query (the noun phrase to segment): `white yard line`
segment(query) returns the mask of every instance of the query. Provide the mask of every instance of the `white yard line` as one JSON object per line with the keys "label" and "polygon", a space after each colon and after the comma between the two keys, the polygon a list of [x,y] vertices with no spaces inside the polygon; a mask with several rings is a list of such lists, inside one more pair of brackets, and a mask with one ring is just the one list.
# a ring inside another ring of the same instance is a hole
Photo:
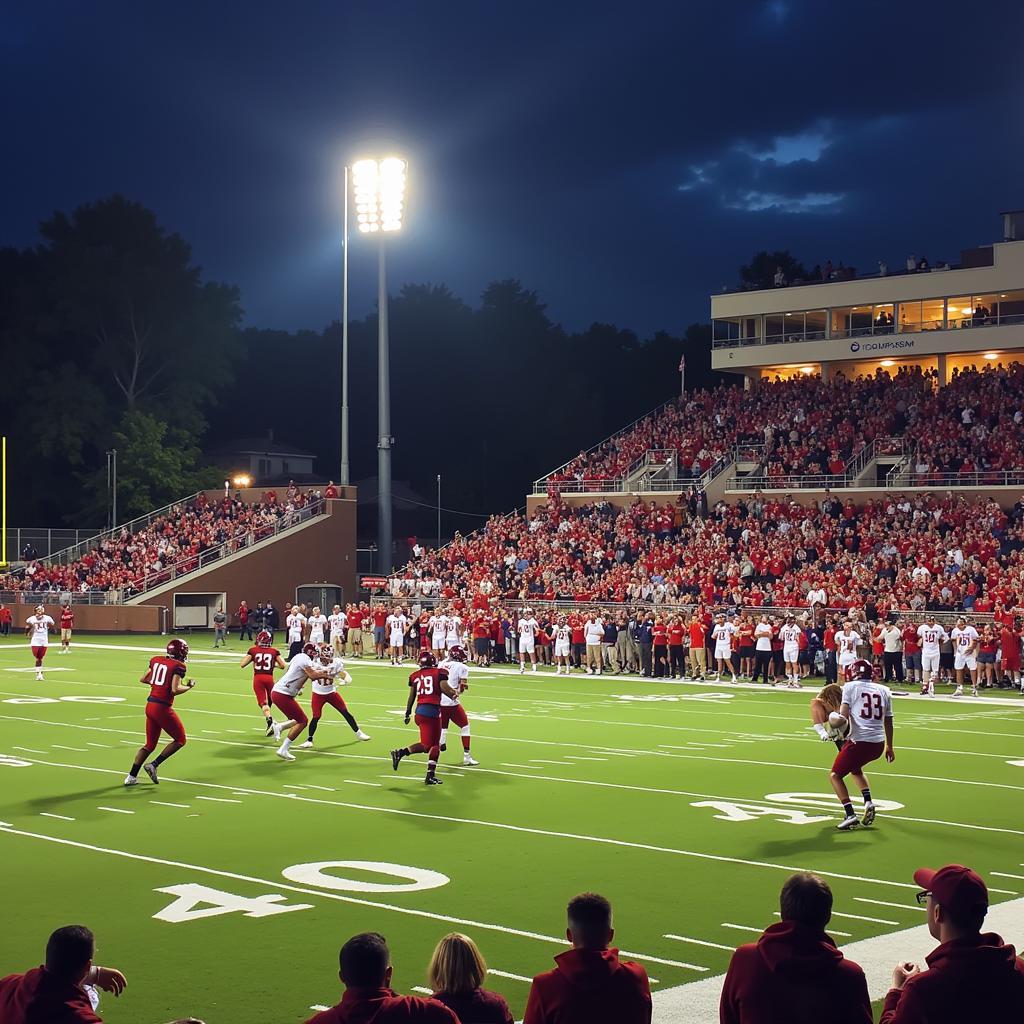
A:
{"label": "white yard line", "polygon": [[134,811],[126,809],[115,808],[104,806],[98,806],[97,809],[104,811],[122,814],[134,814]]}
{"label": "white yard line", "polygon": [[67,821],[75,821],[76,818],[49,812],[40,812],[41,816]]}
{"label": "white yard line", "polygon": [[229,798],[214,797],[202,795],[198,795],[195,799],[216,802],[236,804],[242,804],[241,800]]}
{"label": "white yard line", "polygon": [[44,754],[47,752],[33,748],[29,748],[21,746],[12,746],[12,749],[29,753]]}
{"label": "white yard line", "polygon": [[381,788],[381,784],[372,782],[358,780],[344,779],[343,782],[347,784],[352,784],[377,788]]}
{"label": "white yard line", "polygon": [[[899,926],[900,922],[891,920],[840,912],[836,911],[832,911],[832,917],[840,917],[846,919],[850,919],[872,923],[894,926]],[[781,917],[780,912],[774,912],[773,916],[777,917]]]}
{"label": "white yard line", "polygon": [[673,940],[715,949],[731,952],[735,951],[735,946],[712,942],[704,940],[692,938],[671,933],[667,933],[663,937]]}
{"label": "white yard line", "polygon": [[182,809],[189,809],[191,805],[185,804],[155,800],[150,800],[149,802],[156,805]]}
{"label": "white yard line", "polygon": [[855,901],[869,904],[885,906],[903,910],[925,913],[927,909],[914,904],[904,904],[861,897],[853,897]]}
{"label": "white yard line", "polygon": [[76,752],[88,752],[86,748],[77,747],[58,744],[53,744],[54,749],[59,749],[71,751]]}
{"label": "white yard line", "polygon": [[489,966],[487,970],[488,975],[493,975],[504,978],[518,981],[526,983],[532,983],[532,978],[501,970]]}

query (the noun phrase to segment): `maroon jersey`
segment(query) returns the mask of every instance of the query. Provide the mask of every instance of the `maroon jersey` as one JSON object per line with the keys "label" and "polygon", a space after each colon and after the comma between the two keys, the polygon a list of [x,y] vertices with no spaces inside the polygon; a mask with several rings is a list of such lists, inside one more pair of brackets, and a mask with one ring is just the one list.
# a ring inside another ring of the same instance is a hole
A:
{"label": "maroon jersey", "polygon": [[70,607],[62,608],[60,620],[61,629],[72,629],[74,622],[74,614]]}
{"label": "maroon jersey", "polygon": [[149,661],[150,679],[150,694],[148,700],[169,706],[173,704],[174,695],[172,691],[173,679],[176,675],[184,679],[186,671],[184,663],[167,656],[155,656]]}
{"label": "maroon jersey", "polygon": [[440,681],[448,679],[448,673],[446,669],[436,667],[427,669],[419,669],[411,674],[409,678],[409,686],[415,689],[417,704],[440,705],[441,693]]}
{"label": "maroon jersey", "polygon": [[279,652],[275,647],[251,646],[246,653],[252,658],[254,677],[261,676],[272,676]]}

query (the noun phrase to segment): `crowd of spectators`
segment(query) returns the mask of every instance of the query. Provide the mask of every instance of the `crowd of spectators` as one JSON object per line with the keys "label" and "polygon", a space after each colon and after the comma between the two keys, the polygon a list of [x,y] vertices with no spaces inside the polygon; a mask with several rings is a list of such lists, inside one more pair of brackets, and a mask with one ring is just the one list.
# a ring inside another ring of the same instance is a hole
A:
{"label": "crowd of spectators", "polygon": [[282,499],[274,490],[266,491],[259,502],[247,502],[238,494],[211,500],[202,492],[194,500],[169,507],[167,512],[152,519],[144,528],[132,532],[125,528],[105,536],[98,545],[69,563],[31,560],[14,572],[0,575],[0,591],[18,591],[72,593],[119,590],[126,596],[149,588],[170,578],[172,567],[179,574],[198,567],[201,554],[226,545],[230,552],[254,543],[299,520],[303,510],[321,501],[323,496],[317,491],[303,492],[293,485]]}
{"label": "crowd of spectators", "polygon": [[[939,943],[926,958],[926,970],[905,958],[895,965],[879,1024],[952,1024],[971,1019],[993,1024],[1017,1024],[1024,1016],[1024,962],[999,934],[982,931],[990,904],[985,880],[967,866],[951,864],[937,870],[922,868],[913,873],[929,933]],[[873,1024],[867,979],[860,965],[846,958],[827,931],[833,912],[833,895],[827,881],[812,873],[800,872],[786,879],[779,896],[779,921],[768,926],[757,940],[733,952],[720,996],[719,1024],[816,1024],[825,1017],[836,1024]],[[472,938],[454,932],[439,941],[427,969],[430,996],[403,996],[391,989],[393,966],[386,939],[378,932],[363,932],[346,940],[339,953],[340,1002],[312,1016],[306,1024],[513,1024],[506,999],[484,987],[488,966]],[[533,977],[522,1024],[651,1024],[653,1008],[650,981],[642,963],[619,958],[609,900],[595,893],[582,893],[567,904],[566,950],[554,957],[556,967]],[[121,971],[93,964],[94,938],[85,926],[67,926],[51,934],[43,966],[0,979],[0,1024],[100,1024],[98,988],[119,995],[128,987]],[[173,1024],[203,1024],[195,1017]]]}

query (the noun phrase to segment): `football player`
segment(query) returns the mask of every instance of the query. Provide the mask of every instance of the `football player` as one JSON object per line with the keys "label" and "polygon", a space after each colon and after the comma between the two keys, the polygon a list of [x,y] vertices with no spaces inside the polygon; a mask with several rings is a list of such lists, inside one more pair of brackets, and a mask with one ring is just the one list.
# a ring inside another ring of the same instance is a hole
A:
{"label": "football player", "polygon": [[440,703],[442,695],[456,698],[457,692],[449,685],[447,671],[439,667],[434,653],[425,651],[419,656],[419,668],[409,676],[409,695],[404,717],[405,725],[410,723],[414,701],[416,705],[415,720],[420,732],[420,742],[390,751],[393,767],[396,772],[403,758],[416,753],[427,753],[428,761],[425,785],[439,785],[443,783],[436,775],[436,767],[440,752]]}
{"label": "football player", "polygon": [[829,713],[838,712],[842,702],[842,687],[835,683],[829,683],[810,701],[810,709],[812,725],[823,743],[833,739],[837,747],[841,751],[846,741],[838,736],[834,729],[829,725]]}
{"label": "football player", "polygon": [[260,708],[265,718],[267,737],[274,733],[272,713],[272,692],[274,684],[274,668],[286,670],[288,666],[281,657],[279,651],[272,646],[272,634],[266,629],[257,632],[255,643],[247,652],[240,664],[241,669],[253,664],[253,690]]}
{"label": "football player", "polygon": [[30,649],[35,660],[36,674],[36,680],[43,681],[43,661],[48,650],[50,629],[55,625],[53,618],[47,614],[44,605],[37,605],[34,614],[26,618],[26,634],[30,639]]}
{"label": "football player", "polygon": [[[187,742],[184,727],[173,707],[175,697],[195,687],[194,679],[185,679],[189,645],[181,638],[174,638],[166,645],[166,656],[156,656],[150,659],[146,672],[139,681],[150,686],[150,692],[146,705],[146,736],[144,745],[139,748],[129,773],[124,780],[125,787],[137,785],[139,769],[143,768],[154,784],[159,784],[158,766],[179,751]],[[145,763],[159,740],[162,731],[171,738],[160,754],[149,763]]]}
{"label": "football player", "polygon": [[296,759],[289,749],[293,741],[299,737],[306,726],[308,718],[296,699],[308,679],[314,681],[328,678],[328,672],[322,665],[318,666],[319,654],[317,645],[307,642],[299,653],[290,659],[286,672],[274,686],[271,694],[274,705],[284,714],[286,720],[282,723],[273,723],[272,729],[275,739],[280,739],[282,732],[287,729],[287,735],[275,753],[281,760],[292,761]]}
{"label": "football player", "polygon": [[463,750],[463,766],[476,766],[479,762],[472,757],[470,752],[471,740],[470,725],[465,711],[460,702],[461,694],[468,690],[469,667],[465,664],[468,657],[466,650],[460,645],[455,645],[448,653],[448,657],[438,666],[447,672],[449,685],[456,693],[456,697],[441,693],[441,717],[440,752],[446,751],[446,736],[449,725],[454,724],[460,728]]}
{"label": "football player", "polygon": [[333,648],[328,644],[321,644],[318,650],[318,659],[321,666],[327,669],[328,674],[326,678],[312,680],[311,717],[307,740],[300,745],[300,749],[313,748],[315,735],[325,704],[334,707],[346,721],[359,740],[364,741],[370,740],[370,736],[363,732],[350,712],[337,690],[337,685],[345,685],[351,682],[351,676],[345,671],[343,659],[334,656]]}
{"label": "football player", "polygon": [[830,775],[832,787],[844,810],[844,819],[836,826],[840,830],[846,831],[861,823],[854,812],[845,778],[849,774],[860,789],[864,802],[863,825],[868,826],[874,822],[876,813],[868,781],[863,772],[864,767],[884,754],[887,762],[892,763],[895,759],[893,740],[894,732],[891,693],[883,683],[873,681],[873,666],[863,659],[859,659],[850,666],[850,680],[843,685],[840,713],[849,723],[849,740],[840,751],[833,764]]}

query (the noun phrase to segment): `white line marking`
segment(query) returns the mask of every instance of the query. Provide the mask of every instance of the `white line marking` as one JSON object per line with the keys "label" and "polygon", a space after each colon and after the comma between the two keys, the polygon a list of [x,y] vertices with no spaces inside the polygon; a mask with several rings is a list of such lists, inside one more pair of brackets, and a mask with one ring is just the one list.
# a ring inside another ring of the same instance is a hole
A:
{"label": "white line marking", "polygon": [[410,991],[422,994],[428,996],[433,996],[433,991],[429,988],[421,986],[412,986]]}
{"label": "white line marking", "polygon": [[989,874],[994,876],[1014,879],[1017,880],[1024,880],[1024,875],[1006,873],[995,871],[990,871]]}
{"label": "white line marking", "polygon": [[329,792],[336,792],[336,789],[330,787],[312,784],[308,784],[307,788],[319,790]]}
{"label": "white line marking", "polygon": [[706,947],[727,951],[731,953],[735,951],[735,946],[701,940],[669,933],[662,936],[665,938]]}
{"label": "white line marking", "polygon": [[203,734],[214,735],[221,735],[221,730],[200,730]]}
{"label": "white line marking", "polygon": [[40,812],[41,816],[67,821],[74,821],[77,820],[73,817],[47,812]]}
{"label": "white line marking", "polygon": [[530,759],[532,763],[539,764],[543,764],[554,765],[562,767],[566,766],[566,761],[557,761],[541,759]]}
{"label": "white line marking", "polygon": [[217,802],[237,804],[241,804],[243,801],[229,798],[211,797],[210,796],[198,795],[195,799]]}
{"label": "white line marking", "polygon": [[47,752],[42,750],[38,750],[34,748],[29,748],[21,746],[13,746],[12,749],[31,753],[44,754]]}
{"label": "white line marking", "polygon": [[86,741],[88,746],[105,749],[110,749],[110,744],[103,744],[90,741]]}
{"label": "white line marking", "polygon": [[488,966],[488,974],[508,979],[515,980],[526,983],[532,983],[532,978],[500,970]]}
{"label": "white line marking", "polygon": [[298,785],[284,784],[283,788],[288,789],[298,790],[305,791],[308,787]]}
{"label": "white line marking", "polygon": [[597,761],[607,762],[610,759],[603,757],[594,757],[579,755],[566,755],[566,758],[570,760]]}
{"label": "white line marking", "polygon": [[721,927],[736,930],[759,934],[763,934],[764,928],[739,925],[725,922],[721,923]]}
{"label": "white line marking", "polygon": [[381,783],[376,783],[358,780],[345,779],[341,780],[347,784],[352,784],[372,787],[381,788]]}
{"label": "white line marking", "polygon": [[314,1004],[308,1008],[315,1011],[325,1011],[332,1008],[328,1006],[323,1004]]}
{"label": "white line marking", "polygon": [[135,812],[131,810],[115,808],[104,806],[98,806],[97,809],[110,812],[124,814],[134,814]]}
{"label": "white line marking", "polygon": [[914,905],[904,904],[861,897],[853,897],[855,901],[863,903],[892,907],[897,909],[914,911],[925,913],[927,908]]}
{"label": "white line marking", "polygon": [[178,803],[155,800],[150,800],[149,802],[156,805],[184,809],[189,809],[191,805]]}
{"label": "white line marking", "polygon": [[531,765],[527,765],[515,763],[502,763],[503,767],[508,767],[531,770],[537,770],[535,766]]}
{"label": "white line marking", "polygon": [[53,748],[77,752],[88,752],[86,748],[82,748],[57,744],[53,744]]}
{"label": "white line marking", "polygon": [[[832,917],[839,917],[873,923],[895,926],[899,926],[900,922],[891,920],[840,912],[832,911]],[[774,912],[774,917],[781,917],[780,912]]]}
{"label": "white line marking", "polygon": [[[430,911],[378,902],[333,892],[294,885],[284,882],[274,882],[275,886],[294,892],[352,904],[376,908],[428,919],[484,929],[555,944],[565,949],[565,938],[490,923],[458,918]],[[0,822],[0,832],[44,841],[143,862],[178,868],[255,884],[266,887],[267,878],[260,878],[179,861],[174,861],[17,829],[7,823]],[[692,969],[693,965],[623,949],[623,955],[651,962]],[[695,968],[704,972],[708,968]]]}

